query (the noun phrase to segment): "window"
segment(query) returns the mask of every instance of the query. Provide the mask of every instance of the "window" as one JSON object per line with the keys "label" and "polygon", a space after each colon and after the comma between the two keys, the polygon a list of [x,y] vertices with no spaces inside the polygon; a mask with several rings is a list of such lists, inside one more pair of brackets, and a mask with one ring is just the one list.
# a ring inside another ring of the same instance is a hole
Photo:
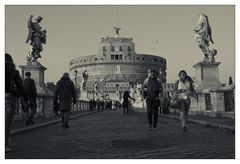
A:
{"label": "window", "polygon": [[144,58],[141,59],[144,61]]}
{"label": "window", "polygon": [[155,58],[152,59],[156,62],[159,61]]}
{"label": "window", "polygon": [[119,59],[119,55],[115,55],[115,60],[118,60]]}
{"label": "window", "polygon": [[111,51],[113,52],[114,51],[114,47],[112,45],[111,47]]}
{"label": "window", "polygon": [[114,55],[111,55],[111,60],[114,60]]}
{"label": "window", "polygon": [[119,60],[123,60],[123,55],[119,55]]}
{"label": "window", "polygon": [[128,47],[128,51],[131,51],[131,47],[129,45]]}
{"label": "window", "polygon": [[122,46],[121,45],[119,49],[120,49],[121,52],[122,50]]}
{"label": "window", "polygon": [[103,46],[103,52],[107,51],[106,50],[105,46]]}
{"label": "window", "polygon": [[97,58],[94,59],[97,60]]}

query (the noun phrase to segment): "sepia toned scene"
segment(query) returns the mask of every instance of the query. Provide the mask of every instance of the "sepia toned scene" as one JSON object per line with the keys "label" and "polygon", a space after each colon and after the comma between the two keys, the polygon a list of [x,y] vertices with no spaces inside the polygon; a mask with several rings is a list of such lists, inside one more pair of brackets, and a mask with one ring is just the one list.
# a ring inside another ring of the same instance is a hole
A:
{"label": "sepia toned scene", "polygon": [[5,5],[5,159],[12,159],[235,159],[235,5],[221,5],[169,6],[159,5],[139,6],[129,5],[89,6]]}

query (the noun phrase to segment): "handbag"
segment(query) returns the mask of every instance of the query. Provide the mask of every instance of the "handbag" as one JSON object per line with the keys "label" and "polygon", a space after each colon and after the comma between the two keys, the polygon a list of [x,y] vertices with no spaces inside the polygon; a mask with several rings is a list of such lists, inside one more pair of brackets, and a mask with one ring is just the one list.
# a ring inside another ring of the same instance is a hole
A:
{"label": "handbag", "polygon": [[170,104],[170,108],[179,109],[180,109],[181,105],[181,100],[178,98],[174,98],[176,99],[171,100]]}

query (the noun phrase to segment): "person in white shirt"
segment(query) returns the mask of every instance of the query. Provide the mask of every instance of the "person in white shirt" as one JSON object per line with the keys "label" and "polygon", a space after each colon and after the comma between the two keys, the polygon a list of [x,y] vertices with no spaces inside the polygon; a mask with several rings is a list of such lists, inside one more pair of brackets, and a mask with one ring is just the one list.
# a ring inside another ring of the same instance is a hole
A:
{"label": "person in white shirt", "polygon": [[182,127],[184,132],[188,131],[187,130],[186,125],[188,118],[188,113],[191,101],[190,102],[191,88],[191,84],[190,79],[189,79],[185,70],[181,70],[179,73],[179,81],[178,79],[175,85],[175,89],[177,93],[178,97],[178,98],[180,101],[180,115]]}

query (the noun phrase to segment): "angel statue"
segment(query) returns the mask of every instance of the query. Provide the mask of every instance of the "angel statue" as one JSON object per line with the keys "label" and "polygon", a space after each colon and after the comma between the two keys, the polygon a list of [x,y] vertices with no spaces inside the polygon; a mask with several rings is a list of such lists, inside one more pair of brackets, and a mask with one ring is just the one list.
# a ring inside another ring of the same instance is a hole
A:
{"label": "angel statue", "polygon": [[83,81],[82,82],[82,90],[85,90],[86,88],[86,83],[88,79],[89,74],[88,76],[86,69],[82,74]]}
{"label": "angel statue", "polygon": [[[211,28],[209,23],[208,18],[205,14],[201,14],[199,17],[198,25],[197,26],[194,30],[196,34],[195,35],[195,39],[197,43],[197,45],[200,49],[204,56],[203,62],[215,62],[215,57],[217,54],[217,50],[213,49],[211,50],[209,49],[210,43],[214,44],[214,42],[212,38],[212,33]],[[210,61],[209,59],[210,57]]]}
{"label": "angel statue", "polygon": [[28,63],[29,64],[35,61],[37,61],[38,58],[41,58],[40,52],[43,50],[42,42],[44,44],[46,44],[46,35],[47,31],[46,30],[42,30],[40,25],[39,25],[43,18],[41,16],[37,16],[35,20],[36,21],[32,21],[33,15],[30,15],[30,16],[27,22],[28,30],[28,35],[26,41],[26,43],[28,43],[32,46],[32,50],[33,51],[29,52],[29,56],[27,57]]}
{"label": "angel statue", "polygon": [[119,31],[122,29],[118,27],[113,27],[116,33],[117,38],[119,35]]}

